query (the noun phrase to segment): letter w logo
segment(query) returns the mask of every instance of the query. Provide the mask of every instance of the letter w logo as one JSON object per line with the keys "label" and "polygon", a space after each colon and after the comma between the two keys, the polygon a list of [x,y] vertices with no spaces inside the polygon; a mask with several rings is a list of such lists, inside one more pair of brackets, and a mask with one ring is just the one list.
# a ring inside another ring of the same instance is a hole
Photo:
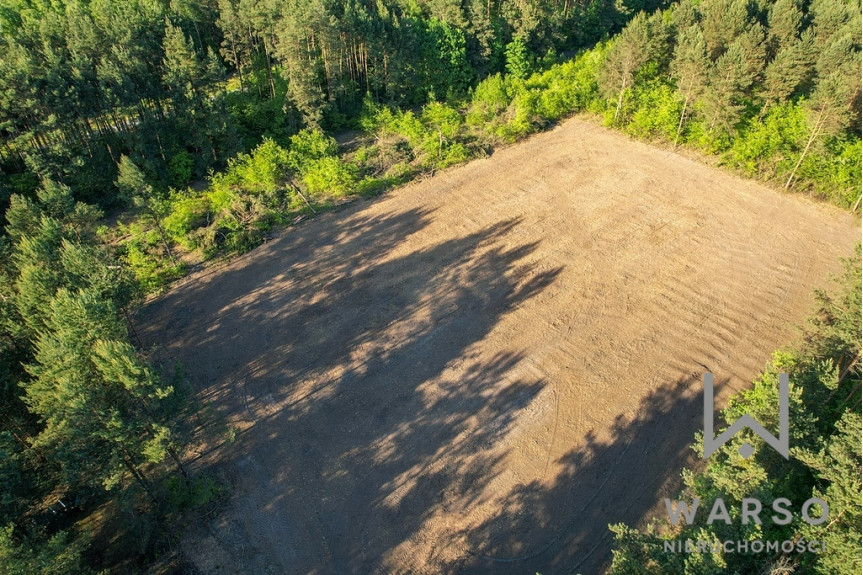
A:
{"label": "letter w logo", "polygon": [[[706,459],[727,442],[744,427],[748,427],[765,441],[785,458],[789,459],[789,438],[788,434],[789,426],[789,375],[784,373],[779,375],[779,438],[775,437],[748,414],[744,415],[731,425],[717,437],[714,437],[714,379],[713,374],[707,372],[704,376],[704,454],[702,458]],[[737,450],[746,460],[754,453],[754,449],[747,441]]]}

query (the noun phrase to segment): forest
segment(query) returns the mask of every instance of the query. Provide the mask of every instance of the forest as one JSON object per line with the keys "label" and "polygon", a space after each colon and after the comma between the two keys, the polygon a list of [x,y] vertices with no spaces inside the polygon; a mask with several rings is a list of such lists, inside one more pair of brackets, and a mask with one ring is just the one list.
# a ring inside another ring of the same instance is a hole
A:
{"label": "forest", "polygon": [[[180,511],[217,499],[220,488],[207,477],[190,477],[182,458],[191,415],[207,412],[187,394],[181,366],[167,372],[152,366],[135,333],[135,310],[144,300],[203,262],[250,250],[271,231],[359,197],[373,196],[416,177],[487,155],[578,112],[639,139],[688,153],[772,186],[858,211],[861,197],[861,4],[842,0],[625,0],[483,1],[159,0],[0,0],[0,204],[6,215],[0,246],[0,315],[2,384],[0,388],[0,564],[7,573],[87,573],[101,568],[89,551],[90,533],[71,529],[72,518],[107,502],[140,523],[139,547],[129,553],[151,558],[163,550]],[[704,495],[731,481],[768,490],[847,490],[845,470],[860,468],[859,417],[859,259],[848,291],[824,295],[805,349],[778,355],[754,389],[729,407],[729,415],[774,404],[768,383],[784,368],[805,379],[794,406],[813,422],[797,467],[789,471],[760,453],[758,470],[738,470],[731,453],[703,474],[687,476],[687,489]],[[655,552],[660,540],[618,525],[614,572],[664,572]],[[857,500],[825,536],[840,539],[816,567],[825,573],[859,551]],[[729,566],[701,566],[699,572],[719,572]]]}

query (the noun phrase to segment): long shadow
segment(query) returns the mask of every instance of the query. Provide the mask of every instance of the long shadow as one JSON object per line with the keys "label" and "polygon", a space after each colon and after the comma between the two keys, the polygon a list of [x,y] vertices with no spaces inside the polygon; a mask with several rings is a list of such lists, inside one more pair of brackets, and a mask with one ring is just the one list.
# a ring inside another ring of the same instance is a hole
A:
{"label": "long shadow", "polygon": [[[693,374],[689,377],[658,388],[642,399],[635,417],[618,416],[607,437],[601,441],[593,432],[587,433],[582,444],[568,452],[556,462],[560,469],[551,485],[534,481],[501,496],[497,503],[500,511],[497,515],[471,527],[462,534],[468,545],[470,559],[457,567],[472,573],[580,573],[591,574],[604,572],[610,564],[613,536],[606,526],[617,523],[643,527],[651,519],[664,519],[664,511],[658,510],[663,497],[673,497],[679,485],[678,472],[694,455],[690,448],[694,434],[701,426],[701,396],[690,392],[702,374]],[[651,511],[658,514],[654,517],[645,517]]]}
{"label": "long shadow", "polygon": [[399,248],[409,234],[422,232],[431,214],[417,210],[371,219],[360,209],[284,236],[222,272],[174,290],[144,310],[144,341],[161,344],[161,361],[182,360],[195,389],[225,415],[246,424],[235,459],[218,464],[235,484],[234,499],[213,532],[220,545],[249,572],[372,572],[390,565],[395,548],[421,531],[428,518],[450,505],[468,510],[500,469],[502,455],[491,449],[542,389],[543,382],[514,375],[524,356],[520,350],[505,350],[485,359],[472,346],[486,337],[502,317],[553,283],[561,270],[538,270],[525,261],[538,245],[506,243],[520,220],[511,219],[464,236],[405,251]]}
{"label": "long shadow", "polygon": [[235,485],[229,507],[206,528],[225,559],[246,573],[527,572],[600,572],[610,556],[609,522],[637,522],[654,504],[663,479],[680,467],[699,420],[698,399],[683,395],[684,380],[648,395],[635,419],[620,418],[603,439],[590,434],[561,460],[553,483],[534,481],[515,488],[495,488],[507,470],[505,440],[546,384],[520,367],[526,359],[525,350],[507,348],[498,337],[494,356],[477,344],[485,340],[505,316],[555,282],[561,269],[541,270],[530,262],[537,243],[512,244],[521,221],[513,218],[451,240],[404,242],[410,234],[424,234],[434,214],[417,209],[373,218],[361,206],[316,220],[271,242],[220,272],[179,287],[147,307],[141,332],[146,343],[159,343],[161,361],[181,360],[198,394],[244,430],[236,446],[209,461]]}

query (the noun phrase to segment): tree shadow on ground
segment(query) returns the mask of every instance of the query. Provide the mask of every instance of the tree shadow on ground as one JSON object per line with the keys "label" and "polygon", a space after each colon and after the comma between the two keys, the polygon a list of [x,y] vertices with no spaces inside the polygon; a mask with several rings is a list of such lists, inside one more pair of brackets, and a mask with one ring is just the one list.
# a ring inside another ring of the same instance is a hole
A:
{"label": "tree shadow on ground", "polygon": [[[246,573],[357,573],[429,571],[454,572],[558,572],[599,565],[608,557],[608,522],[638,520],[654,503],[655,494],[633,484],[637,470],[663,476],[678,469],[696,427],[697,399],[682,397],[676,385],[652,393],[633,422],[620,418],[606,441],[591,435],[558,462],[562,468],[553,484],[534,482],[501,493],[495,483],[506,471],[506,449],[501,446],[546,383],[522,369],[526,353],[503,345],[491,356],[476,344],[491,336],[502,318],[553,284],[562,269],[544,269],[530,258],[537,243],[512,244],[521,221],[517,217],[447,241],[427,240],[415,249],[402,248],[409,234],[423,234],[434,214],[420,209],[373,218],[361,206],[322,217],[279,237],[221,271],[176,288],[144,309],[141,335],[148,344],[160,343],[158,357],[162,362],[182,361],[195,392],[243,430],[237,445],[206,462],[235,485],[228,508],[206,526],[216,556]],[[487,520],[472,523],[472,512],[480,507],[496,509]],[[207,563],[199,551],[196,563]]]}
{"label": "tree shadow on ground", "polygon": [[[522,573],[601,573],[609,566],[613,536],[606,526],[617,523],[643,527],[652,519],[662,520],[665,516],[645,517],[651,511],[656,511],[663,497],[673,497],[679,486],[678,473],[695,456],[689,447],[701,425],[701,394],[690,393],[702,374],[693,375],[655,389],[641,401],[635,418],[618,415],[614,425],[601,441],[593,431],[586,433],[582,444],[572,449],[557,461],[560,470],[551,484],[534,481],[503,495],[498,501],[499,512],[493,517],[471,527],[462,534],[469,548],[470,559],[459,566],[469,572]],[[656,479],[670,478],[664,482]]]}

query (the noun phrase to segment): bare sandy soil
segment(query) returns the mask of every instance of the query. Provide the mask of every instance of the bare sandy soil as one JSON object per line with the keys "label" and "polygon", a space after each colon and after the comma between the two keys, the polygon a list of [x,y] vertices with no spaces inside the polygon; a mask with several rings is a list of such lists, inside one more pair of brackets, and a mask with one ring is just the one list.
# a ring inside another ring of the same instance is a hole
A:
{"label": "bare sandy soil", "polygon": [[159,346],[162,361],[181,360],[200,396],[241,431],[236,442],[204,453],[196,464],[223,475],[234,485],[228,503],[218,517],[189,529],[182,550],[202,573],[600,573],[610,561],[610,522],[641,523],[664,514],[660,499],[677,486],[680,467],[693,457],[688,445],[701,425],[701,373],[715,372],[721,401],[753,380],[775,349],[791,341],[812,304],[811,290],[838,269],[837,257],[851,255],[860,230],[857,219],[836,209],[770,190],[575,118],[520,145],[293,228],[222,269],[202,274],[153,302],[143,313],[143,341]]}

